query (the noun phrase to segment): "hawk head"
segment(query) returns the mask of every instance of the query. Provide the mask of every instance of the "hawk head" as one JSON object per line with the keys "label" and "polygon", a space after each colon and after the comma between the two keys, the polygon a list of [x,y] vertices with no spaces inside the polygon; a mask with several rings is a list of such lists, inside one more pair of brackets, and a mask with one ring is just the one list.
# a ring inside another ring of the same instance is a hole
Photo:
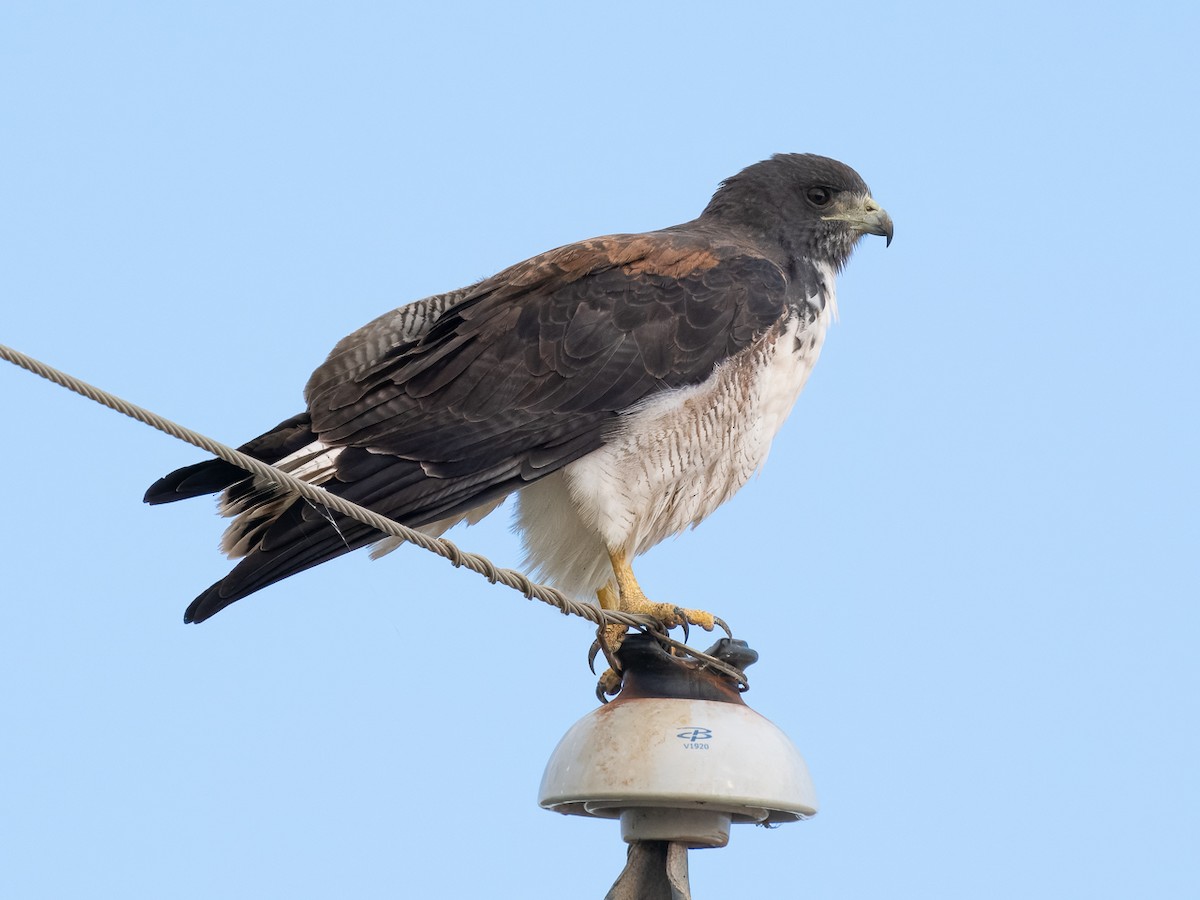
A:
{"label": "hawk head", "polygon": [[865,234],[885,235],[889,246],[893,235],[893,221],[871,196],[868,187],[855,170],[837,160],[810,154],[779,154],[749,167],[722,183],[700,218],[751,231],[757,241],[780,247],[787,255],[828,261],[840,270],[848,260],[859,239]]}

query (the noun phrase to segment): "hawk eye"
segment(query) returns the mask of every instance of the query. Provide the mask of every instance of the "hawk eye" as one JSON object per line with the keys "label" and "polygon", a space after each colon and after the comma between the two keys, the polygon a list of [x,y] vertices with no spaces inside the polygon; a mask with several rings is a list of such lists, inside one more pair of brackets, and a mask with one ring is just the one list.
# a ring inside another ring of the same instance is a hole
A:
{"label": "hawk eye", "polygon": [[824,207],[832,200],[832,192],[829,188],[821,186],[809,188],[806,192],[806,196],[809,202],[818,207]]}

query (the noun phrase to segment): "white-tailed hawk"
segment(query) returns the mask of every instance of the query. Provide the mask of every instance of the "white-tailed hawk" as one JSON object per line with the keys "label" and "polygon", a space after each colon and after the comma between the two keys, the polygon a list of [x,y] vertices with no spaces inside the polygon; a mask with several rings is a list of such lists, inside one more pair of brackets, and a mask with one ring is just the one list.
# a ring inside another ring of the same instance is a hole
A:
{"label": "white-tailed hawk", "polygon": [[[697,524],[733,495],[764,462],[768,448],[809,376],[836,308],[835,277],[864,233],[892,237],[893,224],[855,171],[835,160],[809,154],[779,154],[724,181],[697,219],[657,231],[599,237],[547,251],[469,287],[427,298],[387,313],[340,341],[306,384],[306,410],[244,445],[242,451],[403,523],[437,535],[459,521],[475,522],[518,493],[517,521],[532,572],[575,597],[598,595],[602,606],[713,627],[711,614],[648,602],[634,578],[630,562],[665,538]],[[222,548],[239,563],[188,606],[184,621],[201,622],[232,603],[274,582],[368,544],[390,550],[398,542],[356,521],[321,509],[220,459],[180,469],[155,483],[144,497],[152,505],[223,490],[221,511],[232,518]]]}

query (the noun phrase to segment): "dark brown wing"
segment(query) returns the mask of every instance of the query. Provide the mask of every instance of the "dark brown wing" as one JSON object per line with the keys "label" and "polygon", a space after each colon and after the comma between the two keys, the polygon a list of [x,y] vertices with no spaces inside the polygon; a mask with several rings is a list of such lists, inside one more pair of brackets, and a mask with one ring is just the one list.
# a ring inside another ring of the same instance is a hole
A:
{"label": "dark brown wing", "polygon": [[327,364],[316,371],[306,391],[313,429],[326,443],[359,447],[429,461],[472,459],[485,466],[558,433],[575,431],[575,422],[596,414],[610,416],[658,390],[697,383],[708,377],[716,363],[741,350],[784,314],[787,283],[777,265],[740,247],[715,245],[704,236],[670,231],[656,234],[606,237],[549,252],[482,282],[437,321],[420,341],[394,346],[349,378],[330,378]]}
{"label": "dark brown wing", "polygon": [[[550,473],[602,446],[606,431],[622,411],[657,392],[705,381],[716,365],[744,348],[787,313],[788,280],[775,264],[743,246],[716,241],[704,234],[677,229],[643,235],[611,236],[560,248],[511,268],[475,286],[448,308],[419,340],[398,342],[360,331],[356,344],[388,347],[375,358],[350,365],[336,352],[313,376],[306,390],[312,430],[326,445],[344,447],[327,489],[414,527],[461,513]],[[188,618],[197,621],[259,588],[379,538],[379,533],[298,500],[277,517],[244,560],[189,608]]]}
{"label": "dark brown wing", "polygon": [[[427,297],[388,312],[340,340],[318,371],[323,379],[332,382],[351,379],[392,348],[419,340],[445,311],[463,299],[470,289],[465,288]],[[179,469],[156,481],[145,493],[144,502],[155,505],[213,493],[238,485],[233,495],[247,495],[258,489],[253,483],[244,483],[248,474],[244,470],[220,459],[213,459]],[[308,413],[304,412],[281,423],[257,438],[239,447],[240,451],[264,462],[274,464],[315,440]]]}
{"label": "dark brown wing", "polygon": [[310,379],[307,392],[318,390],[322,385],[334,384],[353,379],[387,353],[399,346],[411,344],[420,339],[438,318],[468,295],[472,288],[463,288],[427,297],[392,310],[366,324],[340,341]]}

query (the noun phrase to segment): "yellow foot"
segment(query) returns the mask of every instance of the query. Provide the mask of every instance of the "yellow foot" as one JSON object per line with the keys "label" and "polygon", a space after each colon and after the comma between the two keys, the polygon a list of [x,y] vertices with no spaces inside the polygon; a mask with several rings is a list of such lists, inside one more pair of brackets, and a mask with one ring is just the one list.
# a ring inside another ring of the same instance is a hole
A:
{"label": "yellow foot", "polygon": [[[686,631],[688,625],[695,625],[711,632],[716,624],[725,625],[710,613],[701,610],[681,608],[670,604],[652,602],[646,596],[637,582],[630,563],[623,551],[609,551],[617,584],[618,608],[623,612],[648,615],[657,619],[668,629],[683,625]],[[603,606],[605,597],[600,599]]]}
{"label": "yellow foot", "polygon": [[[627,631],[626,626],[617,623],[598,627],[596,645],[594,645],[591,659],[594,660],[596,651],[603,650],[605,656],[611,666],[616,667],[614,655],[621,644]],[[621,603],[618,594],[606,585],[598,590],[597,594],[601,608],[608,610],[621,610]]]}
{"label": "yellow foot", "polygon": [[712,631],[717,624],[728,632],[728,628],[723,621],[706,611],[679,607],[671,604],[653,602],[648,599],[638,584],[627,556],[623,551],[609,551],[616,582],[616,592],[607,586],[598,592],[601,606],[608,609],[614,608],[626,613],[647,615],[659,620],[666,629],[684,626],[686,642],[688,625],[696,625],[707,631]]}
{"label": "yellow foot", "polygon": [[[619,662],[616,657],[616,652],[623,642],[627,631],[626,625],[612,624],[598,627],[597,639],[593,644],[588,658],[589,666],[595,671],[594,664],[597,654],[602,651],[610,667],[600,676],[596,689],[596,696],[603,703],[607,703],[610,696],[614,696],[620,692],[622,681]],[[620,609],[620,600],[616,591],[606,586],[597,592],[601,608],[612,610]]]}
{"label": "yellow foot", "polygon": [[667,629],[682,626],[696,625],[707,631],[712,631],[717,624],[724,624],[712,614],[702,610],[683,608],[665,603],[655,603],[643,597],[637,600],[623,602],[622,611],[634,614],[643,614],[659,619]]}
{"label": "yellow foot", "polygon": [[[684,643],[689,638],[689,626],[694,625],[711,632],[718,625],[731,636],[730,630],[723,620],[706,611],[679,607],[671,604],[651,602],[638,585],[625,552],[609,550],[615,577],[616,587],[606,586],[597,591],[600,605],[603,609],[648,616],[661,621],[664,631],[681,625],[684,630]],[[611,668],[602,675],[597,690],[597,696],[604,701],[604,696],[619,693],[621,680],[620,667],[615,654],[623,642],[627,629],[621,625],[608,625],[599,627],[596,641],[589,656],[589,665],[593,664],[597,654],[602,650]]]}
{"label": "yellow foot", "polygon": [[612,668],[608,668],[599,678],[596,689],[596,696],[603,703],[608,703],[607,698],[617,695],[620,691],[622,686],[622,675]]}

